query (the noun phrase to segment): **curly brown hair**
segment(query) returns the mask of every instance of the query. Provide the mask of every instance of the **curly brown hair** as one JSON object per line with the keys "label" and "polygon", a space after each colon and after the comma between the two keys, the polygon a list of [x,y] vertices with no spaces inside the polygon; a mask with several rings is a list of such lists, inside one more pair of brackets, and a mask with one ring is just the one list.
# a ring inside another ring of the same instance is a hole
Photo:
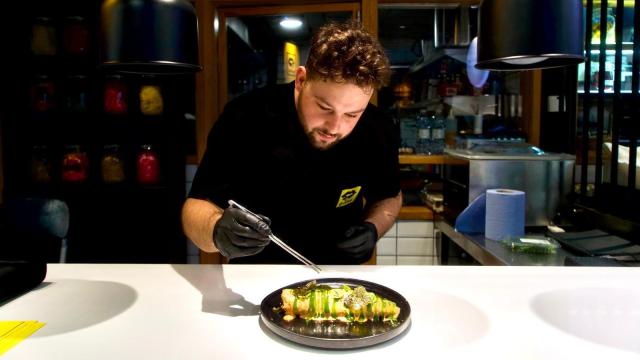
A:
{"label": "curly brown hair", "polygon": [[315,80],[329,80],[341,83],[352,83],[363,88],[379,89],[388,83],[390,75],[390,69],[388,57],[379,42],[356,21],[349,21],[345,23],[329,23],[321,27],[313,37],[307,62],[305,66],[308,78]]}

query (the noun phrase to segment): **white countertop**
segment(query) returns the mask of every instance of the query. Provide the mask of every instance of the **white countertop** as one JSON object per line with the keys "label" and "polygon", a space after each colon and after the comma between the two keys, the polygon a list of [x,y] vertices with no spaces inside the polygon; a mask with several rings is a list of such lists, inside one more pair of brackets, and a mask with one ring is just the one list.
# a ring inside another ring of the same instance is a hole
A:
{"label": "white countertop", "polygon": [[403,295],[411,304],[411,326],[404,334],[388,342],[364,349],[343,351],[308,348],[280,338],[259,323],[258,308],[263,298],[271,292],[290,283],[320,277],[310,269],[296,265],[106,265],[51,264],[44,285],[0,307],[0,320],[37,320],[48,323],[30,337],[7,352],[3,359],[223,359],[261,358],[306,359],[330,356],[395,359],[406,358],[442,359],[640,359],[640,268],[530,267],[358,266],[326,267],[321,277],[348,277],[371,281],[390,287]]}

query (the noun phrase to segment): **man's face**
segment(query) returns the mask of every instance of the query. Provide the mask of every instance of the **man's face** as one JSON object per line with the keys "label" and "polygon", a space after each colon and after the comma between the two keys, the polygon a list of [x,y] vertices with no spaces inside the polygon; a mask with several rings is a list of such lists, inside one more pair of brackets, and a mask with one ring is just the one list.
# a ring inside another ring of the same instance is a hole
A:
{"label": "man's face", "polygon": [[333,146],[350,134],[355,127],[365,109],[373,93],[371,89],[364,89],[354,84],[348,83],[337,83],[332,81],[310,80],[306,78],[306,71],[304,67],[299,67],[296,73],[295,90],[295,103],[299,119],[304,130],[307,135],[312,146],[317,149],[325,150]]}

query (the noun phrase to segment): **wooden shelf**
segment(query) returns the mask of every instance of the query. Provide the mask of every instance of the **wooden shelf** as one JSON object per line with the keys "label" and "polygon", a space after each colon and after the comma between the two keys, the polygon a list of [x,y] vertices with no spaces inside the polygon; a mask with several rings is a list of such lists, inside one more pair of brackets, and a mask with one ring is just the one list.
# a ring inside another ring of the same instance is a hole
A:
{"label": "wooden shelf", "polygon": [[433,164],[438,165],[444,163],[444,155],[407,155],[401,154],[403,155],[399,155],[399,163],[402,165],[424,165]]}
{"label": "wooden shelf", "polygon": [[403,206],[401,209],[397,219],[400,220],[433,220],[433,213],[431,209],[426,206]]}
{"label": "wooden shelf", "polygon": [[[433,220],[433,212],[428,206],[403,206],[398,216],[398,220]],[[444,155],[416,155],[414,154],[408,155],[403,154],[399,156],[399,163],[402,165],[439,165],[444,163]]]}

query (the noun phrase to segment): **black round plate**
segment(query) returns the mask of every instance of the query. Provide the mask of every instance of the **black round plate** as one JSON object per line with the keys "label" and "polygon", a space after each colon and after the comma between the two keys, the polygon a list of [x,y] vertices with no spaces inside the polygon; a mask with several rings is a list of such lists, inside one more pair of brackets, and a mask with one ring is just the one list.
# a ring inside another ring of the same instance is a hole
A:
{"label": "black round plate", "polygon": [[272,332],[284,338],[297,343],[309,346],[328,349],[351,349],[370,346],[392,339],[406,330],[410,322],[410,314],[411,310],[409,304],[403,296],[391,289],[381,285],[363,280],[344,278],[325,278],[323,279],[315,279],[318,285],[325,285],[338,288],[345,284],[351,287],[362,286],[368,291],[373,292],[396,303],[401,309],[398,321],[393,324],[389,322],[344,323],[337,321],[308,321],[298,318],[291,321],[283,321],[283,312],[273,309],[282,306],[281,293],[283,289],[300,287],[312,280],[295,283],[276,290],[264,298],[260,306],[261,320]]}

